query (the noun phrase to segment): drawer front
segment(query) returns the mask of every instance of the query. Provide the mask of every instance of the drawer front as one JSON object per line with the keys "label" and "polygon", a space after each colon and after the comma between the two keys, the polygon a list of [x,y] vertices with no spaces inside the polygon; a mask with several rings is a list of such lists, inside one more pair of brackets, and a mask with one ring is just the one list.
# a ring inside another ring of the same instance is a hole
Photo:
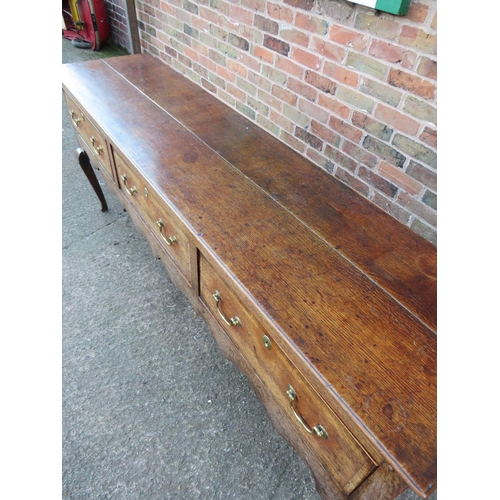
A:
{"label": "drawer front", "polygon": [[97,161],[112,180],[114,178],[106,142],[102,135],[95,126],[91,123],[86,115],[81,109],[70,97],[66,95],[66,100],[72,123],[76,131],[83,139],[87,146],[86,150],[91,156],[91,160]]}
{"label": "drawer front", "polygon": [[144,220],[154,234],[161,245],[177,266],[188,283],[192,286],[190,258],[191,253],[190,246],[190,241],[187,235],[188,231],[183,228],[183,224],[168,207],[159,201],[159,197],[151,187],[133,167],[128,164],[117,152],[113,151],[119,187],[141,215]]}
{"label": "drawer front", "polygon": [[223,328],[258,374],[278,402],[285,410],[296,425],[298,433],[303,433],[307,443],[344,492],[349,495],[376,466],[369,456],[342,422],[305,380],[283,352],[269,333],[265,331],[253,316],[243,305],[237,296],[202,255],[200,255],[200,296],[202,301]]}

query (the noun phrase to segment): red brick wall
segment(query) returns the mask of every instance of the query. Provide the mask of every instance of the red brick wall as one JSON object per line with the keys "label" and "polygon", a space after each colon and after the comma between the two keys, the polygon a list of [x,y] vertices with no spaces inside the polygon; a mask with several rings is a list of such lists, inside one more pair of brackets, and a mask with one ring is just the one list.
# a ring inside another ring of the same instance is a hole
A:
{"label": "red brick wall", "polygon": [[125,7],[125,0],[105,0],[106,8],[110,24],[111,41],[116,44],[126,49],[130,52],[130,40],[128,30]]}
{"label": "red brick wall", "polygon": [[436,243],[437,164],[436,75],[437,71],[436,40],[436,0],[413,0],[406,16],[398,17],[340,0],[139,0],[136,4],[143,52],[151,53],[186,76],[375,203],[387,212],[432,242]]}

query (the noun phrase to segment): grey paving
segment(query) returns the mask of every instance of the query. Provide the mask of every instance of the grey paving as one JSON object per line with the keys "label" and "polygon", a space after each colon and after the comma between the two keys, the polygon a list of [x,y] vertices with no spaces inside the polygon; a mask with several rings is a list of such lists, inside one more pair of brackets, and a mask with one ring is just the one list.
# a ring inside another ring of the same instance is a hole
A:
{"label": "grey paving", "polygon": [[[78,147],[66,108],[63,102],[62,172],[63,186],[62,226],[63,323],[62,398],[62,498],[74,500],[95,499],[166,500],[170,499],[319,500],[310,472],[298,455],[274,430],[247,380],[220,353],[204,321],[195,314],[188,301],[171,282],[160,261],[154,258],[147,243],[136,231],[127,214],[102,183],[110,211],[102,213],[97,199],[76,161],[74,151]],[[62,63],[116,55],[123,52],[108,43],[100,53],[79,49],[62,40]],[[399,499],[412,500],[418,497],[407,491]]]}

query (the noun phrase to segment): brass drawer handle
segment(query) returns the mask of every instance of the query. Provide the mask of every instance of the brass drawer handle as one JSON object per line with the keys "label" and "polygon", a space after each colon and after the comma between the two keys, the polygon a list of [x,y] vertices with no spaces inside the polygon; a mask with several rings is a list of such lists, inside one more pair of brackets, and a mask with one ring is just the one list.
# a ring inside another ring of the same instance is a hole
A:
{"label": "brass drawer handle", "polygon": [[168,238],[165,237],[163,233],[163,229],[165,226],[161,218],[155,223],[158,225],[161,237],[169,246],[175,243],[177,243],[177,238],[173,235]]}
{"label": "brass drawer handle", "polygon": [[214,294],[213,293],[213,298],[215,299],[217,306],[217,310],[220,316],[223,320],[228,326],[241,326],[242,324],[239,318],[236,316],[232,318],[227,318],[225,314],[221,311],[220,304],[222,300],[220,293],[216,290]]}
{"label": "brass drawer handle", "polygon": [[127,193],[131,196],[133,196],[136,191],[137,193],[137,189],[135,186],[130,188],[127,187],[126,183],[128,179],[126,175],[127,174],[122,174],[120,177],[123,182],[124,187]]}
{"label": "brass drawer handle", "polygon": [[290,400],[290,406],[296,418],[306,431],[311,434],[316,434],[317,437],[321,437],[326,439],[328,438],[328,434],[324,428],[319,424],[311,428],[308,425],[300,414],[296,411],[294,407],[294,403],[297,398],[297,394],[291,385],[288,385],[287,395],[289,396]]}
{"label": "brass drawer handle", "polygon": [[80,122],[84,121],[83,120],[83,116],[82,118],[78,118],[74,110],[70,110],[71,118],[74,124],[78,127]]}
{"label": "brass drawer handle", "polygon": [[98,155],[100,155],[103,150],[103,147],[99,145],[100,146],[96,146],[96,140],[94,136],[91,136],[90,139],[94,152]]}

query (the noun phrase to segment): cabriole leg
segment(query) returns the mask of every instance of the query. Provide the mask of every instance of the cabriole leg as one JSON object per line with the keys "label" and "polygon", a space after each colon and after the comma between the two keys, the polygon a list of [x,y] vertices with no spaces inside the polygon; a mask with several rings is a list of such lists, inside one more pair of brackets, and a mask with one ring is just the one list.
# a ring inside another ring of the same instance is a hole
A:
{"label": "cabriole leg", "polygon": [[77,148],[76,153],[77,158],[80,166],[89,181],[101,203],[101,211],[107,211],[108,209],[106,201],[102,190],[94,170],[92,166],[89,158],[86,152],[81,148]]}

